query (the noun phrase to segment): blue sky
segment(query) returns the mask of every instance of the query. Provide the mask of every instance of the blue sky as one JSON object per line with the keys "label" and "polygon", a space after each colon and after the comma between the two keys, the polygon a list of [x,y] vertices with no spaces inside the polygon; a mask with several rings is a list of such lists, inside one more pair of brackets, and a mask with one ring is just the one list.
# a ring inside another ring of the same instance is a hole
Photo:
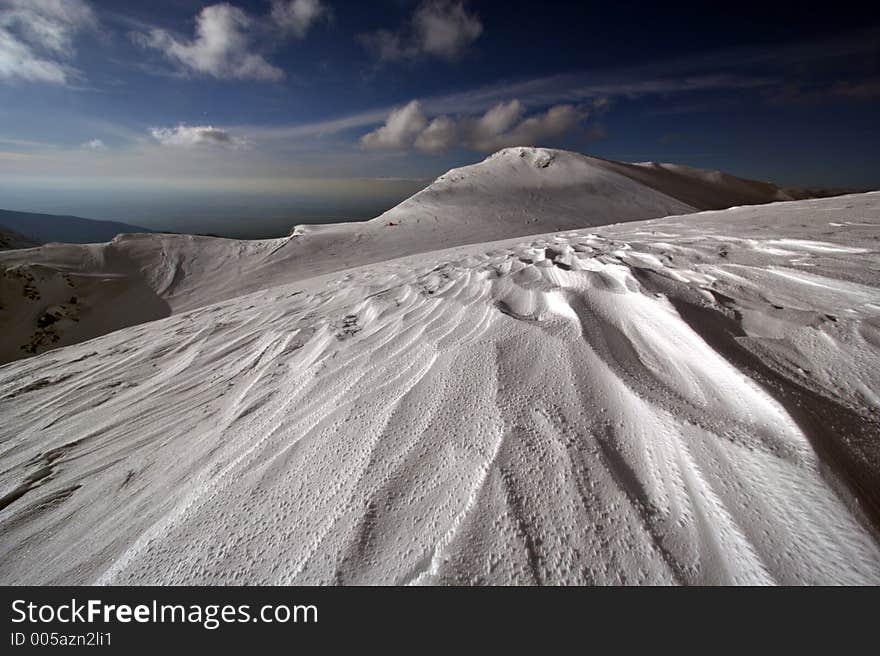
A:
{"label": "blue sky", "polygon": [[534,144],[567,148],[614,159],[673,161],[788,184],[880,187],[880,19],[864,5],[743,5],[690,7],[668,3],[487,2],[448,0],[261,0],[221,3],[187,0],[0,0],[0,207],[128,220],[155,227],[246,235],[269,234],[298,221],[367,218],[407,196],[450,167],[471,163],[506,145]]}

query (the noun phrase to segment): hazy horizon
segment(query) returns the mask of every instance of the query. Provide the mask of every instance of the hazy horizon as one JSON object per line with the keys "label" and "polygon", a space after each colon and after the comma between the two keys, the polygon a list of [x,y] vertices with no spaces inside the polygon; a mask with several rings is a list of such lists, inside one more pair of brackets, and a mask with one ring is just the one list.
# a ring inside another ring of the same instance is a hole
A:
{"label": "hazy horizon", "polygon": [[[47,180],[37,178],[22,180],[0,180],[0,196],[4,210],[74,216],[96,220],[124,222],[159,231],[206,234],[237,238],[266,238],[287,235],[296,224],[365,221],[380,215],[429,185],[444,169],[429,177],[416,178],[256,180],[247,182],[233,181],[239,187],[230,187],[221,180],[204,181],[200,184],[176,180],[121,180],[79,179]],[[870,190],[880,188],[880,184],[848,184],[845,176],[830,174],[824,178],[799,179],[795,176],[764,177],[739,170],[723,170],[739,177],[765,181],[784,186]],[[666,161],[703,168],[712,168],[695,162],[676,161],[653,157],[641,157],[629,161]],[[480,162],[482,155],[460,165]]]}
{"label": "hazy horizon", "polygon": [[189,233],[215,234],[226,237],[243,238],[261,238],[287,235],[295,225],[302,223],[328,223],[368,220],[391,208],[429,184],[431,179],[370,181],[366,184],[351,185],[351,181],[346,181],[345,188],[333,194],[323,190],[255,191],[212,189],[160,189],[161,183],[151,186],[101,188],[72,185],[58,188],[16,185],[0,182],[0,196],[3,200],[2,210],[73,216],[95,220],[123,222],[154,230]]}

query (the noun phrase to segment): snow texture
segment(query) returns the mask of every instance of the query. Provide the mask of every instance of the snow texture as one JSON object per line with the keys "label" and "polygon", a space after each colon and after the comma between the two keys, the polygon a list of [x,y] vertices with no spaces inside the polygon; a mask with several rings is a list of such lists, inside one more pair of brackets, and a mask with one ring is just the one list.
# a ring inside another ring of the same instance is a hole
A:
{"label": "snow texture", "polygon": [[[311,263],[340,269],[308,280],[291,259],[273,259],[271,253],[309,239],[310,229],[286,240],[238,244],[242,263],[215,286],[214,247],[236,242],[165,236],[125,238],[84,251],[108,269],[130,240],[191,245],[184,258],[169,262],[148,288],[167,304],[165,317],[0,367],[0,583],[23,584],[880,584],[880,441],[880,193],[744,207],[571,231],[580,201],[546,183],[534,190],[548,205],[537,226],[558,219],[561,232],[463,246],[350,268],[350,258],[370,258],[382,235],[406,234],[406,222],[434,221],[427,210],[461,174],[452,172],[427,191],[355,233],[343,232],[338,248],[319,241]],[[497,234],[476,181],[444,218],[480,240]],[[600,171],[595,182],[599,195],[625,195],[631,180]],[[601,199],[583,223],[601,222]],[[635,219],[646,195],[627,199]],[[293,283],[278,278],[282,265],[293,267]],[[218,290],[234,278],[238,285],[226,299]],[[389,239],[389,257],[409,248]],[[352,233],[363,239],[363,253],[354,252]]]}

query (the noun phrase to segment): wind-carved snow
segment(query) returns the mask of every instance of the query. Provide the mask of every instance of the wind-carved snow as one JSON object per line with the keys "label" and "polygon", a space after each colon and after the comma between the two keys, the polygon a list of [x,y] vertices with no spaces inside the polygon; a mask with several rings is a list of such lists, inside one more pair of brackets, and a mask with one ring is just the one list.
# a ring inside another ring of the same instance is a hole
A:
{"label": "wind-carved snow", "polygon": [[[617,584],[880,583],[880,551],[876,537],[880,374],[879,195],[866,195],[708,213],[459,248],[369,266],[270,289],[131,328],[0,368],[2,489],[0,581],[4,583],[244,584],[468,583]],[[859,217],[862,232],[815,235],[811,225],[820,210],[823,224]],[[767,255],[780,245],[792,256]]]}

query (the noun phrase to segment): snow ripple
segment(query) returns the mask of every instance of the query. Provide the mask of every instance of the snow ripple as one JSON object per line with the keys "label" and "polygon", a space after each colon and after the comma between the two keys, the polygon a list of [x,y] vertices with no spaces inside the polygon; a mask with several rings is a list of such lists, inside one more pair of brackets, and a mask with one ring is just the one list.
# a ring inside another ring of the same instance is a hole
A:
{"label": "snow ripple", "polygon": [[[844,489],[860,484],[818,457],[822,447],[776,385],[789,386],[793,370],[752,362],[727,330],[772,331],[772,320],[758,311],[755,279],[781,279],[781,271],[733,263],[673,264],[666,243],[626,242],[575,231],[491,250],[475,247],[363,268],[338,277],[272,289],[129,329],[0,368],[0,394],[4,404],[0,579],[5,583],[218,584],[437,583],[657,584],[880,583],[880,549]],[[824,285],[852,296],[853,308],[880,301],[876,288],[831,280]],[[867,316],[850,338],[876,355],[876,324]],[[816,288],[817,276],[787,275],[780,293],[793,294],[791,284]],[[685,248],[718,250],[717,240]],[[807,248],[823,256],[847,249]]]}

